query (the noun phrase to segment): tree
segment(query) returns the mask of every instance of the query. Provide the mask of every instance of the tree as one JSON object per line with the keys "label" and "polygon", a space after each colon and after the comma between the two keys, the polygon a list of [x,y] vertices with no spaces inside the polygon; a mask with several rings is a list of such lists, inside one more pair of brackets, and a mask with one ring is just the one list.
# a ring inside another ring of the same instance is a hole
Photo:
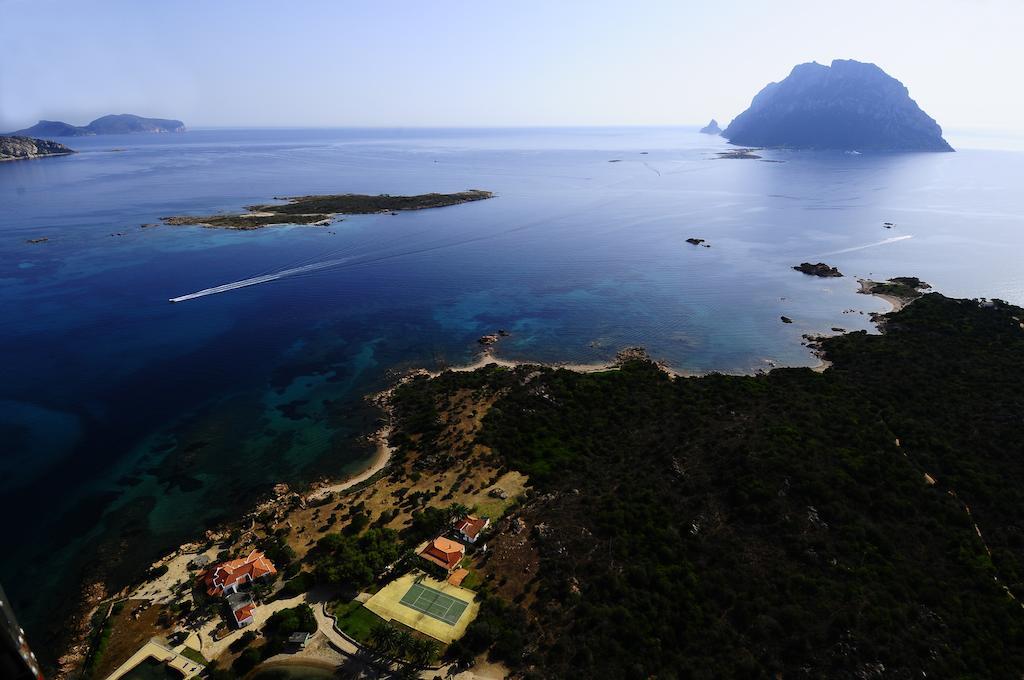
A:
{"label": "tree", "polygon": [[395,655],[399,636],[398,630],[384,621],[374,625],[370,633],[370,648],[377,654],[382,657],[391,657]]}
{"label": "tree", "polygon": [[450,504],[446,510],[449,523],[461,519],[470,514],[471,509],[463,504],[457,502]]}
{"label": "tree", "polygon": [[395,530],[374,527],[358,538],[337,533],[327,535],[317,543],[314,572],[321,581],[337,585],[356,587],[362,587],[370,583],[390,564],[399,558],[402,553],[402,545]]}
{"label": "tree", "polygon": [[410,662],[420,669],[424,669],[430,665],[436,658],[439,651],[439,646],[437,642],[433,640],[425,638],[414,638],[409,654]]}
{"label": "tree", "polygon": [[416,643],[416,639],[409,630],[403,629],[398,634],[395,646],[395,652],[394,656],[397,658],[406,658],[410,656]]}

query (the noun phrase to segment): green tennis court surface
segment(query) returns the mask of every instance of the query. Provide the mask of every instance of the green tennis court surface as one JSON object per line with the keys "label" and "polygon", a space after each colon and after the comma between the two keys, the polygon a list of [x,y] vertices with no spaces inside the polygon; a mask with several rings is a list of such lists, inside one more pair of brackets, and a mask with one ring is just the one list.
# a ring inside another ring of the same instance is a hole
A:
{"label": "green tennis court surface", "polygon": [[414,583],[400,601],[403,605],[451,625],[455,624],[469,604],[432,588],[416,583]]}

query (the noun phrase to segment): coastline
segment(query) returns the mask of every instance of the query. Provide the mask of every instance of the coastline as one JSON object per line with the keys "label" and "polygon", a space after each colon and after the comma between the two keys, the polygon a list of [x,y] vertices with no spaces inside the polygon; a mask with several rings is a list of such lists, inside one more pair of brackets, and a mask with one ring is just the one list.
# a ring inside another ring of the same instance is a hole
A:
{"label": "coastline", "polygon": [[898,312],[904,308],[914,300],[906,299],[875,291],[873,287],[879,283],[868,279],[858,279],[859,288],[858,293],[876,297],[884,301],[890,305],[891,309],[883,314],[889,314]]}
{"label": "coastline", "polygon": [[33,154],[25,156],[0,158],[0,162],[31,160],[50,157],[65,156],[72,155],[78,152],[74,151],[68,152],[53,153],[41,154]]}
{"label": "coastline", "polygon": [[[391,432],[390,413],[388,413],[389,424],[374,433],[373,438],[376,444],[376,450],[367,467],[361,471],[339,482],[318,486],[305,494],[305,501],[316,501],[337,492],[343,491],[368,480],[388,466],[395,449],[389,442]],[[391,390],[387,390],[374,398],[389,394]]]}
{"label": "coastline", "polygon": [[[650,360],[671,377],[699,377],[707,373],[678,370],[650,357],[642,347],[631,347],[620,350],[612,361],[601,363],[547,363],[535,361],[506,359],[495,355],[494,347],[488,346],[481,351],[477,358],[469,363],[432,371],[423,368],[410,370],[393,382],[389,388],[366,397],[384,411],[385,425],[369,436],[375,444],[375,451],[365,468],[338,481],[325,480],[311,483],[303,493],[290,493],[286,488],[279,492],[276,485],[272,498],[255,505],[251,509],[230,522],[226,526],[241,526],[257,514],[280,503],[286,497],[298,495],[305,502],[315,502],[370,480],[388,467],[396,450],[390,443],[393,426],[393,414],[389,398],[399,386],[418,376],[437,377],[446,371],[471,372],[492,364],[507,368],[526,366],[553,369],[562,369],[579,373],[595,373],[618,370],[624,362],[636,359]],[[60,670],[55,677],[66,678],[75,667],[76,660],[85,658],[88,654],[84,651],[90,631],[89,622],[99,608],[105,604],[137,592],[148,580],[144,577],[113,594],[105,591],[101,594],[95,592],[105,586],[101,583],[83,583],[83,594],[91,592],[91,597],[83,598],[83,613],[72,628],[72,639],[61,656]],[[898,312],[912,301],[872,291],[871,286],[877,282],[859,279],[860,293],[880,297],[893,308],[887,314]],[[194,552],[198,544],[194,540],[183,543],[154,562],[151,567],[163,565],[178,557]],[[819,363],[807,368],[818,373],[826,371],[832,363],[815,353]],[[208,539],[225,532],[206,531]],[[737,373],[733,375],[754,375],[757,371],[750,373]],[[269,662],[277,666],[283,662],[274,660]],[[302,663],[290,664],[285,660],[282,665],[302,665]]]}

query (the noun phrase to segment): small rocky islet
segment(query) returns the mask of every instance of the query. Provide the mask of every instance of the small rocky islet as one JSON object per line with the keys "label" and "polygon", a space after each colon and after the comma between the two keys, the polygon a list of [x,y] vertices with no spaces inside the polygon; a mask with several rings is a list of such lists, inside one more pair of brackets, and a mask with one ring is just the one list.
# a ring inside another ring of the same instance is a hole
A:
{"label": "small rocky islet", "polygon": [[707,126],[703,127],[698,131],[702,134],[712,135],[714,136],[721,135],[722,131],[716,119],[712,118]]}
{"label": "small rocky islet", "polygon": [[826,278],[841,277],[844,275],[835,267],[822,262],[814,263],[804,262],[799,265],[791,267],[795,270],[808,275]]}

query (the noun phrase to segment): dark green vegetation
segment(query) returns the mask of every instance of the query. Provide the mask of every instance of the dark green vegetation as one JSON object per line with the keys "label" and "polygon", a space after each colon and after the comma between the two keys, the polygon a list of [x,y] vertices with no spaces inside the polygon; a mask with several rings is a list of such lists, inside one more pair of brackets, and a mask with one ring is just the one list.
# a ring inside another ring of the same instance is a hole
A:
{"label": "dark green vegetation", "polygon": [[310,224],[328,220],[339,214],[367,214],[396,211],[415,210],[443,207],[490,198],[494,195],[484,190],[469,190],[462,192],[447,194],[434,193],[410,196],[342,194],[338,195],[314,195],[289,198],[286,203],[253,205],[245,208],[256,215],[232,214],[205,216],[176,216],[160,218],[165,223],[171,225],[201,225],[209,227],[248,230],[276,224]]}
{"label": "dark green vegetation", "polygon": [[402,660],[397,677],[419,678],[419,672],[435,661],[440,650],[440,643],[431,638],[414,635],[410,629],[381,622],[372,628],[366,643],[368,649],[382,660]]}
{"label": "dark green vegetation", "polygon": [[[500,394],[478,436],[511,468],[529,474],[535,491],[517,511],[541,560],[523,608],[491,597],[452,653],[465,658],[485,649],[519,669],[541,677],[719,678],[1018,677],[1024,664],[1024,609],[1008,592],[1024,597],[1024,393],[1024,310],[997,301],[990,306],[931,293],[887,318],[885,335],[854,333],[823,340],[830,370],[780,369],[765,375],[673,379],[648,361],[628,361],[617,371],[589,374],[532,367],[486,369],[411,381],[396,392],[400,443],[431,455],[444,448],[436,440],[438,403],[459,388]],[[492,557],[481,569],[492,579],[502,563]],[[529,622],[507,626],[510,608]]]}
{"label": "dark green vegetation", "polygon": [[366,644],[370,639],[370,635],[374,628],[384,622],[381,618],[371,611],[365,608],[361,602],[354,601],[341,602],[336,605],[333,611],[338,627],[351,637],[361,643]]}
{"label": "dark green vegetation", "polygon": [[375,527],[358,537],[342,534],[328,534],[318,541],[314,556],[314,572],[320,581],[329,584],[355,588],[359,588],[373,583],[375,579],[386,567],[399,559],[404,554],[404,547],[397,534],[394,530]]}
{"label": "dark green vegetation", "polygon": [[876,294],[887,295],[905,300],[912,300],[921,296],[924,290],[931,288],[929,284],[922,282],[918,277],[896,277],[884,282],[864,281],[864,291]]}
{"label": "dark green vegetation", "polygon": [[521,660],[526,646],[529,627],[526,615],[520,608],[483,592],[480,597],[481,603],[477,617],[468,627],[465,635],[451,644],[447,655],[454,660],[464,663],[470,662],[477,656],[489,650],[494,657],[515,664]]}
{"label": "dark green vegetation", "polygon": [[835,267],[822,262],[816,263],[804,262],[797,266],[791,268],[802,273],[809,275],[828,278],[829,277],[843,277],[842,273]]}

